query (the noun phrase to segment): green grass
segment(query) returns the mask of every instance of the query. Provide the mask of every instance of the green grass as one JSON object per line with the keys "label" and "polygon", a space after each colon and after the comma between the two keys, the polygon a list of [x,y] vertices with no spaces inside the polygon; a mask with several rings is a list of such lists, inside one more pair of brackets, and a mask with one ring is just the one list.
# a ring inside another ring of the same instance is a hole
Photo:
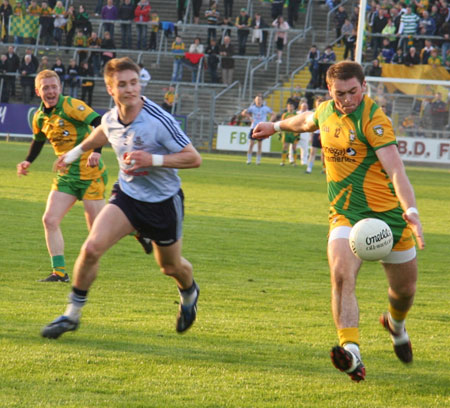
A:
{"label": "green grass", "polygon": [[[377,263],[366,263],[359,274],[357,290],[361,312],[360,322],[363,356],[367,371],[366,381],[357,385],[331,366],[328,350],[337,342],[330,310],[330,283],[326,256],[327,204],[325,181],[318,168],[309,177],[299,168],[280,168],[278,158],[265,158],[261,166],[245,166],[243,156],[205,155],[200,169],[181,171],[186,199],[184,254],[192,262],[201,291],[198,320],[189,332],[180,336],[174,330],[178,296],[173,281],[161,275],[152,257],[146,256],[134,239],[125,238],[102,258],[99,276],[91,291],[79,330],[52,341],[39,337],[40,328],[64,311],[69,285],[35,283],[49,272],[49,258],[46,250],[41,219],[51,182],[52,148],[46,146],[27,177],[16,178],[15,165],[25,157],[28,147],[26,143],[0,143],[0,277],[0,407],[389,407],[450,407],[450,304],[449,287],[450,195],[448,170],[411,167],[406,169],[415,188],[428,247],[418,255],[420,272],[416,301],[407,321],[414,348],[415,360],[411,366],[405,367],[394,356],[389,338],[378,323],[378,315],[387,308],[387,284],[381,268]],[[80,247],[87,234],[81,205],[77,204],[64,219],[62,227],[66,243],[66,257],[70,273]],[[103,152],[113,182],[117,172],[116,160],[110,148]]]}

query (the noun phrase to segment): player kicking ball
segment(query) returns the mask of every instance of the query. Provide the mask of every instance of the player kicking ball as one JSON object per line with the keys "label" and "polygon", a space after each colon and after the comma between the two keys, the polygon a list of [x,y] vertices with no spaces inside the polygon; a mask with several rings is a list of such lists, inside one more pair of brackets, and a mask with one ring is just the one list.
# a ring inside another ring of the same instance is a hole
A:
{"label": "player kicking ball", "polygon": [[118,184],[109,202],[98,215],[75,263],[72,290],[65,313],[42,329],[41,336],[55,339],[64,333],[78,329],[82,309],[87,299],[88,292],[98,273],[99,261],[103,254],[121,239],[135,230],[152,240],[154,256],[163,273],[175,280],[181,299],[175,329],[180,333],[187,330],[196,319],[199,288],[193,278],[192,266],[182,255],[182,224],[184,208],[183,204],[184,198],[177,169],[200,167],[201,157],[172,116],[141,94],[139,78],[140,67],[128,58],[110,60],[104,67],[104,76],[107,90],[115,102],[115,107],[103,116],[101,124],[80,144],[59,159],[58,166],[63,168],[77,159],[84,152],[110,143],[116,153],[120,168]]}
{"label": "player kicking ball", "polygon": [[300,133],[320,130],[323,152],[325,156],[328,190],[330,201],[328,252],[332,289],[332,313],[340,344],[333,347],[330,354],[335,367],[349,375],[352,380],[358,382],[365,379],[366,372],[361,357],[358,325],[359,321],[359,312],[355,291],[356,280],[362,261],[353,254],[349,244],[349,237],[352,225],[364,218],[376,218],[386,221],[391,228],[394,236],[394,244],[392,252],[381,260],[389,284],[388,295],[389,302],[388,311],[380,317],[380,322],[389,333],[397,356],[403,363],[411,363],[413,359],[411,343],[405,328],[405,318],[413,302],[416,289],[417,267],[414,235],[421,250],[425,245],[413,189],[407,176],[397,148],[396,140],[390,121],[373,100],[364,94],[365,80],[361,66],[355,62],[344,61],[331,66],[327,72],[327,84],[332,100],[323,102],[314,112],[306,112],[280,122],[272,123],[267,122],[258,124],[252,134],[257,138],[265,138],[280,130]]}

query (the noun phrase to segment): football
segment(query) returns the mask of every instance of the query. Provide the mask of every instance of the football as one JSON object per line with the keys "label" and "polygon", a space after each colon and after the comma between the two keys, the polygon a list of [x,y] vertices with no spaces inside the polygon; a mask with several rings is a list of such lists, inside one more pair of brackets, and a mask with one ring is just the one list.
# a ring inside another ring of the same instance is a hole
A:
{"label": "football", "polygon": [[367,218],[361,220],[354,225],[351,231],[349,239],[350,247],[355,255],[362,260],[371,261],[376,261],[381,259],[388,255],[391,252],[393,244],[393,237],[392,232],[388,224],[381,220],[373,218]]}

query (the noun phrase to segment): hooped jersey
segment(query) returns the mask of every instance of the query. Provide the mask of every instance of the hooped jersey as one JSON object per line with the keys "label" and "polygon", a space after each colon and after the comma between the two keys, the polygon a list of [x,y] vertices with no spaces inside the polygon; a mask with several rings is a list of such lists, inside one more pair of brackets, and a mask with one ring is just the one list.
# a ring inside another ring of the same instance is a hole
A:
{"label": "hooped jersey", "polygon": [[320,129],[322,148],[325,159],[327,174],[328,195],[331,206],[331,211],[343,214],[346,212],[362,214],[368,211],[383,212],[398,207],[399,202],[395,194],[392,182],[382,166],[376,155],[376,150],[397,143],[390,120],[371,98],[365,95],[359,107],[350,114],[342,114],[336,110],[334,101],[330,100],[322,103],[314,113],[314,122]]}
{"label": "hooped jersey", "polygon": [[[281,120],[287,119],[291,117],[295,116],[298,114],[295,112],[290,112],[286,111],[286,112],[282,114]],[[289,132],[283,132],[286,136],[297,137],[299,136],[299,133]]]}
{"label": "hooped jersey", "polygon": [[[81,143],[84,139],[88,137],[92,129],[89,124],[100,115],[93,110],[87,105],[83,101],[66,96],[60,95],[58,102],[50,113],[45,113],[43,102],[33,117],[32,126],[33,136],[36,141],[43,141],[47,138],[50,142],[57,156],[62,155]],[[87,160],[93,149],[83,153],[80,158],[73,162],[64,173],[82,180],[98,179],[106,169],[101,158],[98,167],[90,167],[86,166]]]}

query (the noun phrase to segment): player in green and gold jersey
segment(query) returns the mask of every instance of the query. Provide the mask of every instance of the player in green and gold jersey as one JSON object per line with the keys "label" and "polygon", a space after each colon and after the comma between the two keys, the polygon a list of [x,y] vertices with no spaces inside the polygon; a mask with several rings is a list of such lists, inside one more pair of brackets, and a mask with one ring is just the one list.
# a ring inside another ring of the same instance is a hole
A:
{"label": "player in green and gold jersey", "polygon": [[[105,186],[107,179],[107,173],[101,157],[101,149],[86,152],[64,172],[59,172],[54,180],[43,218],[47,247],[51,257],[52,273],[41,281],[52,282],[56,281],[69,282],[69,277],[65,271],[64,242],[60,226],[62,219],[78,199],[83,201],[88,228],[90,228],[96,216],[104,206]],[[51,144],[57,156],[64,154],[80,143],[90,134],[92,127],[101,124],[101,117],[82,101],[62,95],[59,77],[54,71],[45,70],[36,75],[35,86],[37,94],[43,101],[33,117],[32,128],[34,136],[27,158],[16,166],[18,175],[27,175],[30,165],[40,153],[47,138]]]}
{"label": "player in green and gold jersey", "polygon": [[306,112],[281,122],[259,124],[254,131],[254,138],[266,138],[276,131],[309,132],[320,129],[322,146],[325,159],[330,206],[329,221],[328,257],[330,268],[332,288],[332,312],[339,339],[339,345],[332,348],[331,357],[335,367],[346,373],[356,382],[365,378],[365,368],[362,362],[359,347],[359,311],[355,292],[356,280],[362,261],[352,253],[348,240],[352,225],[364,218],[373,217],[386,221],[393,231],[394,243],[392,252],[381,261],[389,283],[389,311],[380,317],[380,321],[391,337],[396,355],[403,363],[411,363],[413,358],[411,343],[405,328],[405,318],[413,302],[416,288],[417,267],[414,235],[421,250],[425,244],[413,189],[406,174],[397,146],[391,123],[384,113],[370,97],[364,95],[365,81],[361,65],[351,61],[344,61],[331,66],[327,72],[327,84],[332,99],[321,104],[315,112]]}
{"label": "player in green and gold jersey", "polygon": [[[280,165],[284,166],[288,155],[289,149],[289,145],[292,144],[292,149],[294,153],[291,164],[296,165],[296,149],[297,143],[299,139],[299,134],[292,132],[282,132],[282,144],[283,142],[281,161]],[[287,119],[291,117],[296,115],[294,101],[288,100],[286,108],[288,110],[282,114],[282,120]]]}

